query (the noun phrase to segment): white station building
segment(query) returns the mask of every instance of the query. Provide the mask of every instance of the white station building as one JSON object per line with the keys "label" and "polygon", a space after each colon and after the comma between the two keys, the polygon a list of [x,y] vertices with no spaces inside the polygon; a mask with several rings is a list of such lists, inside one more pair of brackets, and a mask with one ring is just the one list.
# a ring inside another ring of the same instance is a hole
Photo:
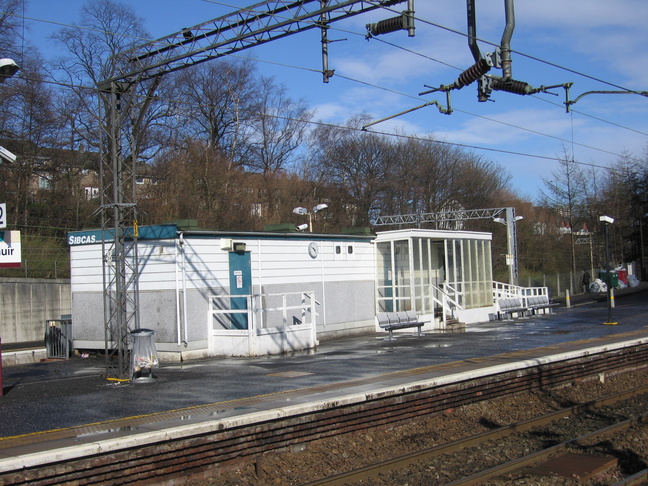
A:
{"label": "white station building", "polygon": [[[379,332],[376,313],[409,310],[416,312],[426,324],[423,330],[444,330],[452,318],[464,323],[485,322],[496,312],[493,290],[490,233],[412,229],[380,232],[374,235],[255,232],[237,232],[186,230],[174,224],[139,227],[137,246],[139,273],[139,327],[153,330],[156,348],[161,359],[174,360],[214,356],[254,356],[314,348],[322,340],[348,335]],[[102,232],[98,230],[69,233],[74,349],[105,349],[103,250]]]}

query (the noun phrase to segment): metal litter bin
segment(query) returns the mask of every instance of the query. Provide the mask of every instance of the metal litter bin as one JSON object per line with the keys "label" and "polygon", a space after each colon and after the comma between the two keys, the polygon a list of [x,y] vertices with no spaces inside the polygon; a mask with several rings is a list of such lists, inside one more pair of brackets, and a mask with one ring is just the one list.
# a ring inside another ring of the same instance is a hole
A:
{"label": "metal litter bin", "polygon": [[613,272],[601,271],[599,274],[599,278],[603,281],[609,286],[615,288],[619,286],[619,278],[617,273]]}
{"label": "metal litter bin", "polygon": [[46,321],[45,337],[46,357],[49,359],[69,359],[72,348],[72,323],[71,319],[54,319]]}
{"label": "metal litter bin", "polygon": [[159,366],[158,357],[153,339],[154,331],[149,329],[137,329],[130,332],[132,343],[132,381],[137,382],[151,382],[154,380],[153,369]]}

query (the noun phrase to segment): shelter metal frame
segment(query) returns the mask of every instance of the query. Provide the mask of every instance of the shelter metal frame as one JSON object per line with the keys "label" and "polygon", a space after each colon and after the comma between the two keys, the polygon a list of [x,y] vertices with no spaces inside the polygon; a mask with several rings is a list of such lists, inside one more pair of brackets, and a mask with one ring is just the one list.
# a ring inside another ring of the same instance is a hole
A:
{"label": "shelter metal frame", "polygon": [[515,208],[511,207],[501,208],[473,209],[466,209],[425,213],[417,213],[400,215],[378,216],[371,222],[373,226],[399,225],[415,225],[419,227],[425,223],[434,223],[437,229],[450,229],[450,223],[459,223],[467,220],[490,219],[500,222],[499,219],[503,219],[502,223],[506,225],[507,231],[507,253],[506,258],[509,271],[509,284],[517,286],[519,276],[518,255],[516,222],[519,218],[515,216]]}

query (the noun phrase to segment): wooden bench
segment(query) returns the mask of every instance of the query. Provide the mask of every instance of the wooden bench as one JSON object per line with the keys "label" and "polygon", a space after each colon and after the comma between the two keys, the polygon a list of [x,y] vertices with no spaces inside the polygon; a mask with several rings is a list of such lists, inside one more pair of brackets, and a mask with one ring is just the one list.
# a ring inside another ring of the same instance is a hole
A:
{"label": "wooden bench", "polygon": [[393,331],[397,329],[411,328],[416,327],[418,328],[418,337],[422,336],[421,332],[421,328],[425,323],[420,320],[416,313],[409,311],[402,311],[400,312],[395,312],[379,313],[377,316],[379,326],[389,332],[389,340],[394,340]]}
{"label": "wooden bench", "polygon": [[498,305],[499,309],[498,314],[498,319],[502,319],[503,317],[507,315],[512,318],[513,313],[517,313],[523,315],[530,310],[528,307],[524,306],[521,298],[507,298],[498,300]]}
{"label": "wooden bench", "polygon": [[527,297],[527,306],[530,311],[535,314],[540,310],[550,309],[555,306],[559,305],[558,303],[554,303],[549,301],[549,295],[543,295],[531,296]]}

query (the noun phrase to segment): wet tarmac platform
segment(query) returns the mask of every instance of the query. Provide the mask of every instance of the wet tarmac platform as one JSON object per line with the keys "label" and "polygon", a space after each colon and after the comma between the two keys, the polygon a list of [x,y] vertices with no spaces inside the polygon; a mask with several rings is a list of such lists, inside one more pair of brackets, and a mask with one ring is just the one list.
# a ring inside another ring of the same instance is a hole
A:
{"label": "wet tarmac platform", "polygon": [[429,332],[419,338],[415,332],[398,333],[395,341],[386,340],[387,332],[322,342],[316,351],[289,355],[251,358],[218,358],[180,363],[163,363],[154,373],[153,383],[115,382],[101,378],[106,369],[103,359],[90,357],[3,367],[4,396],[0,397],[0,459],[17,456],[24,447],[47,449],[47,442],[117,430],[124,425],[159,430],[181,424],[189,425],[219,417],[237,417],[299,404],[306,406],[315,401],[387,388],[429,379],[439,380],[458,373],[478,373],[481,368],[515,361],[534,360],[549,354],[567,353],[587,348],[648,339],[648,285],[617,293],[613,315],[616,325],[606,325],[608,310],[604,295],[585,295],[572,298],[572,308],[558,307],[552,315],[468,325],[464,332]]}

